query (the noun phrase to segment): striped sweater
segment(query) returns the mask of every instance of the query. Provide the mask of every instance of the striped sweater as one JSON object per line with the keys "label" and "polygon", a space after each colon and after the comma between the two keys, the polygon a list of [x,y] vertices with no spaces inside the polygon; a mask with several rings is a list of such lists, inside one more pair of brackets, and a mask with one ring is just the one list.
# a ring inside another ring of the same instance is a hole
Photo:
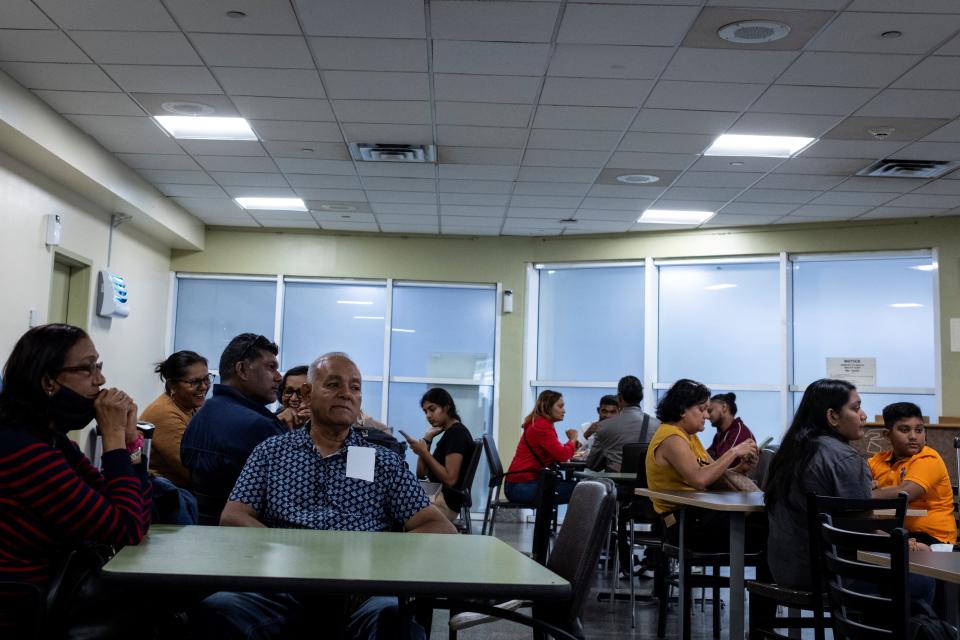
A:
{"label": "striped sweater", "polygon": [[0,580],[22,581],[45,586],[51,577],[52,563],[65,550],[81,541],[92,541],[114,545],[137,544],[149,528],[151,510],[150,483],[147,477],[145,461],[133,466],[125,450],[115,450],[105,453],[102,458],[103,473],[95,469],[75,444],[62,435],[57,435],[52,447],[26,430],[14,427],[2,427],[0,431]]}

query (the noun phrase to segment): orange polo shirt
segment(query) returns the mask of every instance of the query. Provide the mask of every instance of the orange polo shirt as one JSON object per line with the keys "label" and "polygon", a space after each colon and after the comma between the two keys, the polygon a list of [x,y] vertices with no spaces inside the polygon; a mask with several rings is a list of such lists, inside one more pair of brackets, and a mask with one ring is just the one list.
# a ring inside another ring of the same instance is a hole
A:
{"label": "orange polo shirt", "polygon": [[908,458],[892,462],[893,451],[886,451],[875,454],[867,461],[878,488],[897,487],[906,479],[920,486],[924,492],[922,496],[909,504],[910,508],[927,510],[927,516],[905,518],[905,527],[910,531],[924,532],[945,543],[957,544],[957,528],[954,514],[952,485],[944,462],[937,451],[926,445],[918,453]]}

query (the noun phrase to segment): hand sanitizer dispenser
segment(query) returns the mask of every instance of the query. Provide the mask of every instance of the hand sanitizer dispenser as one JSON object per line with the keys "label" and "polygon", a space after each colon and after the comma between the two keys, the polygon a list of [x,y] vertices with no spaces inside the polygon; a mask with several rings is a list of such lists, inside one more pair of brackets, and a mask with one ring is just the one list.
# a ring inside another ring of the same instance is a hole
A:
{"label": "hand sanitizer dispenser", "polygon": [[106,270],[100,270],[98,274],[97,303],[97,314],[102,317],[127,317],[130,313],[126,283],[124,277],[111,273]]}

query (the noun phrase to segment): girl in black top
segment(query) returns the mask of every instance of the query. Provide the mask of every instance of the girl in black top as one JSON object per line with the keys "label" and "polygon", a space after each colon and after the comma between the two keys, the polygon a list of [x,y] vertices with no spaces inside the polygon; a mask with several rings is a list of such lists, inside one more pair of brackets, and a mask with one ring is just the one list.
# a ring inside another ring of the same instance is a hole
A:
{"label": "girl in black top", "polygon": [[[463,481],[474,445],[473,439],[469,431],[461,422],[451,395],[444,388],[431,388],[423,396],[420,404],[431,427],[425,434],[423,439],[409,442],[411,450],[418,456],[416,475],[443,484],[441,492],[431,497],[431,501],[452,521],[456,519],[463,505],[463,497],[456,489]],[[431,454],[430,449],[432,441],[440,435],[435,451]]]}

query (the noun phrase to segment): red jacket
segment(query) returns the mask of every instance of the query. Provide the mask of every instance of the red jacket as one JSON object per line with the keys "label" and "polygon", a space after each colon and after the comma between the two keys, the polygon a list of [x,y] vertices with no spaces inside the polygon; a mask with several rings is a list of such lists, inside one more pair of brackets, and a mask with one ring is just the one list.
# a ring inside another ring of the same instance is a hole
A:
{"label": "red jacket", "polygon": [[529,471],[529,473],[518,473],[506,476],[505,481],[515,483],[536,481],[541,469],[548,465],[569,460],[575,451],[576,443],[571,441],[565,444],[561,444],[553,424],[545,418],[539,416],[525,426],[513,460],[509,468],[508,473]]}

